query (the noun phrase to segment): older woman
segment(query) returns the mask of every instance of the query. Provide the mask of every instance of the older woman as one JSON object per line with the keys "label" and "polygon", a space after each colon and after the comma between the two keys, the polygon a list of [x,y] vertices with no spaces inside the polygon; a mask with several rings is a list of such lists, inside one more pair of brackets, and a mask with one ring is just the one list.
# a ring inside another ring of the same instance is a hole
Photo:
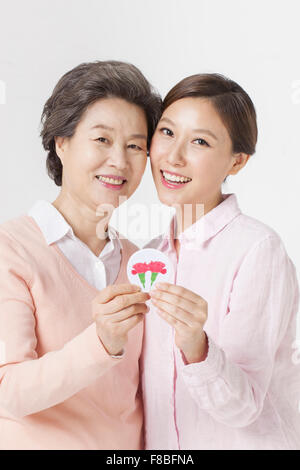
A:
{"label": "older woman", "polygon": [[0,228],[0,337],[2,349],[0,375],[0,449],[140,449],[142,445],[142,404],[138,391],[140,354],[147,295],[128,283],[126,276],[127,259],[137,248],[108,226],[109,216],[104,220],[103,206],[118,207],[121,197],[130,197],[140,183],[145,167],[149,143],[160,113],[161,101],[139,70],[133,65],[112,61],[82,64],[65,74],[59,81],[44,108],[42,135],[44,148],[48,151],[47,167],[49,174],[61,190],[55,202],[38,201],[27,214],[4,223]]}

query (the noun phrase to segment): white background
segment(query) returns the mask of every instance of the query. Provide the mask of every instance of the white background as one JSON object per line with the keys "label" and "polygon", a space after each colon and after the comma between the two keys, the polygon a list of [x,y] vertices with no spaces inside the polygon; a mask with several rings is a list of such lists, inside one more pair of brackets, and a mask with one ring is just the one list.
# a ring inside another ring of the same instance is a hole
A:
{"label": "white background", "polygon": [[[300,259],[299,171],[300,167],[299,141],[300,137],[300,0],[273,1],[269,0],[68,0],[0,0],[0,113],[1,175],[0,196],[1,202],[0,223],[27,211],[37,199],[54,200],[59,190],[46,174],[45,166],[46,154],[43,150],[39,136],[41,111],[55,84],[64,73],[82,62],[111,59],[127,61],[137,65],[163,96],[177,82],[184,77],[198,72],[220,72],[235,80],[249,93],[255,104],[258,116],[259,136],[256,153],[239,175],[232,177],[224,186],[224,193],[235,192],[243,212],[256,218],[273,227],[283,239],[288,253],[296,266],[299,279]],[[148,166],[142,183],[130,202],[119,209],[120,216],[135,203],[158,203]],[[122,233],[126,234],[126,217],[119,219],[117,212],[112,221]],[[4,83],[6,88],[6,101],[2,104]]]}

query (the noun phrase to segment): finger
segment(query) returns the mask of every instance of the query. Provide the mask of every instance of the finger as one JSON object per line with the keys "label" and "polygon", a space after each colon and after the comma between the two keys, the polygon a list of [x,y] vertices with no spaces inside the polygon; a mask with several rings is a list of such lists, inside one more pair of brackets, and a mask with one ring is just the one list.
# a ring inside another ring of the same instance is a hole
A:
{"label": "finger", "polygon": [[127,319],[133,316],[140,314],[145,314],[149,311],[149,307],[144,303],[140,303],[128,307],[119,312],[112,314],[111,314],[110,318],[112,322],[122,322]]}
{"label": "finger", "polygon": [[140,287],[132,284],[114,284],[116,285],[111,285],[100,291],[95,300],[99,303],[106,303],[110,301],[118,295],[128,294],[140,291],[141,289]]}
{"label": "finger", "polygon": [[139,303],[143,303],[150,299],[150,297],[148,293],[144,292],[136,292],[138,293],[134,293],[125,295],[116,296],[111,302],[106,304],[104,311],[104,313],[108,315],[114,313],[119,312],[132,305]]}
{"label": "finger", "polygon": [[138,314],[129,318],[123,322],[122,323],[124,327],[125,332],[127,332],[133,328],[139,323],[144,320],[144,314]]}
{"label": "finger", "polygon": [[169,317],[170,315],[175,321],[183,323],[186,327],[190,327],[194,326],[192,320],[191,322],[192,316],[188,314],[184,311],[180,309],[175,306],[161,300],[157,301],[152,300],[153,304],[161,311],[167,313]]}
{"label": "finger", "polygon": [[198,303],[199,305],[199,300],[204,300],[202,297],[192,291],[189,290],[181,286],[168,283],[164,283],[160,282],[155,285],[155,286],[157,290],[160,290],[166,292],[171,293],[190,301],[194,303]]}
{"label": "finger", "polygon": [[161,300],[166,302],[179,308],[186,311],[187,313],[191,315],[196,314],[199,312],[199,305],[192,302],[175,294],[162,291],[158,290],[152,290],[154,291],[150,291],[150,298],[158,301]]}
{"label": "finger", "polygon": [[184,324],[179,320],[170,315],[166,312],[162,310],[157,309],[157,312],[159,316],[169,324],[176,329],[178,328],[182,328],[187,326],[188,325]]}

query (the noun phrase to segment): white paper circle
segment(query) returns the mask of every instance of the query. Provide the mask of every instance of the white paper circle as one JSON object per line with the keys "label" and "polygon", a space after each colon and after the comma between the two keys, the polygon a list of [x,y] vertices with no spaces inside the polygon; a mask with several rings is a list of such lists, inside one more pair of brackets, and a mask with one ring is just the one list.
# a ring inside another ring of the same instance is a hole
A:
{"label": "white paper circle", "polygon": [[144,292],[149,292],[154,287],[157,282],[173,282],[173,270],[172,265],[169,259],[165,254],[158,250],[150,248],[146,248],[135,252],[130,258],[127,265],[127,276],[131,284],[139,285]]}

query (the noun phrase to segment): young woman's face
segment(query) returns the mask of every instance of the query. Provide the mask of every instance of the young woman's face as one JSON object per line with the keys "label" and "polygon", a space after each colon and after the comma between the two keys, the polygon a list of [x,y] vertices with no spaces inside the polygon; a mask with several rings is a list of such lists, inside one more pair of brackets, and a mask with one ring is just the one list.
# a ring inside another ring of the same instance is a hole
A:
{"label": "young woman's face", "polygon": [[238,169],[236,157],[232,152],[232,143],[227,130],[218,114],[208,99],[191,97],[177,100],[165,110],[159,122],[152,140],[150,152],[152,172],[159,197],[162,203],[169,205],[176,204],[182,205],[187,204],[204,203],[211,200],[220,194],[222,182],[229,173],[236,173]]}
{"label": "young woman's face", "polygon": [[145,114],[141,108],[122,99],[116,98],[98,100],[87,108],[76,128],[75,134],[70,138],[57,137],[56,142],[56,150],[62,162],[63,168],[63,178],[62,191],[66,192],[76,200],[87,205],[93,209],[103,203],[118,207],[120,195],[129,198],[138,187],[145,169],[147,158],[147,123]]}

